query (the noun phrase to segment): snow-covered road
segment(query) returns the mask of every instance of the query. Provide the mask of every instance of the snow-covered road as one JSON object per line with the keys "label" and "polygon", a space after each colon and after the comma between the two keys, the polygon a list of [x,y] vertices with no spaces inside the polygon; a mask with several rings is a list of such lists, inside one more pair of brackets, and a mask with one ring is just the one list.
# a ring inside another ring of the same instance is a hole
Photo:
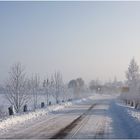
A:
{"label": "snow-covered road", "polygon": [[0,138],[12,138],[16,139],[25,138],[23,139],[36,138],[40,139],[49,138],[71,138],[76,139],[76,138],[80,139],[85,138],[83,139],[108,138],[140,138],[140,134],[136,133],[133,129],[134,129],[133,124],[136,124],[135,120],[128,114],[124,107],[120,106],[116,103],[116,99],[112,96],[105,95],[101,95],[97,97],[99,98],[92,97],[68,107],[60,111],[52,112],[51,114],[47,114],[44,118],[44,115],[41,120],[34,120],[31,124],[27,124],[22,126],[17,124],[15,127],[0,135]]}

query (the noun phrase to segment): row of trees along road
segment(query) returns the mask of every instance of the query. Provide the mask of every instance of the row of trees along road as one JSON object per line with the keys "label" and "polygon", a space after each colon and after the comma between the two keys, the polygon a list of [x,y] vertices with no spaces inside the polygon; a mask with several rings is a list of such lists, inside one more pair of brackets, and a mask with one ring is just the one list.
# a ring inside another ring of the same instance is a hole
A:
{"label": "row of trees along road", "polygon": [[127,92],[123,92],[120,97],[122,99],[127,103],[128,101],[130,105],[135,106],[135,108],[137,108],[139,103],[140,103],[140,78],[139,67],[134,58],[130,61],[129,67],[128,65],[128,70],[126,72],[126,77],[127,81],[126,79],[125,89],[128,89]]}
{"label": "row of trees along road", "polygon": [[[11,68],[9,73],[9,77],[6,83],[5,89],[6,97],[10,103],[12,105],[13,105],[16,112],[20,112],[22,110],[23,106],[24,105],[28,103],[31,97],[33,99],[34,109],[34,111],[37,107],[38,101],[38,95],[41,89],[40,90],[41,84],[40,79],[38,74],[32,75],[31,78],[27,78],[25,71],[25,68],[20,64],[22,63],[15,63]],[[49,96],[52,92],[53,93],[53,97],[56,99],[56,103],[60,102],[59,101],[59,97],[61,92],[61,95],[64,90],[64,86],[61,73],[59,72],[55,72],[53,76],[52,74],[51,80],[48,79],[43,81],[43,88],[47,97],[47,104],[49,104]]]}
{"label": "row of trees along road", "polygon": [[[50,103],[50,96],[54,98],[56,103],[58,103],[71,99],[76,99],[90,95],[91,92],[96,93],[100,87],[100,92],[111,91],[111,93],[116,87],[116,83],[114,88],[113,82],[110,86],[110,84],[106,84],[102,85],[101,84],[98,80],[92,80],[89,85],[89,87],[86,86],[84,80],[81,78],[73,79],[68,82],[68,84],[64,84],[62,76],[63,75],[59,72],[55,72],[50,78],[46,78],[42,83],[38,74],[35,74],[28,78],[25,72],[25,67],[20,64],[22,63],[15,63],[11,68],[9,74],[9,78],[7,79],[5,89],[6,97],[10,103],[14,108],[16,112],[19,112],[23,110],[23,106],[30,102],[33,102],[33,108],[35,111],[38,107],[38,96],[43,93],[45,96],[47,105],[51,104]],[[135,87],[139,85],[138,82],[139,78],[138,67],[136,63],[133,59],[130,65],[126,74],[127,78],[127,82],[131,90],[134,91]]]}
{"label": "row of trees along road", "polygon": [[41,81],[39,75],[37,74],[32,75],[30,78],[28,78],[25,72],[25,67],[20,64],[22,63],[15,63],[11,68],[9,73],[9,77],[6,83],[5,89],[6,97],[12,106],[14,106],[15,111],[18,112],[22,111],[24,105],[31,101],[31,97],[33,100],[32,100],[34,107],[34,111],[37,107],[38,103],[38,96],[42,91],[45,96],[46,96],[47,105],[49,105],[50,101],[49,99],[51,95],[56,101],[56,103],[58,103],[62,101],[67,100],[71,98],[81,98],[80,93],[83,93],[85,88],[85,86],[84,82],[82,78],[78,78],[75,80],[71,80],[68,84],[68,85],[63,83],[63,81],[62,74],[59,72],[55,72],[51,77],[46,79],[42,82]]}

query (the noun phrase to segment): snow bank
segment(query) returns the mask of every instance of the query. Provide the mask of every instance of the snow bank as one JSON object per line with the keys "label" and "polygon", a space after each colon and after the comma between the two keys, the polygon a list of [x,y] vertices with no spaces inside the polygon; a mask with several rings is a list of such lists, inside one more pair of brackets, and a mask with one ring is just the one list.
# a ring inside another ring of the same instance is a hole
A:
{"label": "snow bank", "polygon": [[59,111],[65,108],[66,107],[73,105],[71,104],[76,104],[87,100],[86,98],[82,98],[84,99],[74,100],[70,102],[66,102],[61,104],[56,105],[52,105],[46,108],[42,109],[37,109],[37,110],[33,112],[29,112],[21,114],[17,114],[13,116],[10,116],[2,120],[0,120],[0,133],[1,135],[8,131],[9,130],[13,127],[17,125],[17,124],[20,125],[25,125],[34,121],[34,120],[38,120],[43,118],[42,117],[52,112]]}
{"label": "snow bank", "polygon": [[[138,110],[137,112],[134,108],[131,108],[120,103],[113,103],[112,105],[112,109],[116,111],[115,112],[118,114],[118,118],[120,118],[120,121],[115,121],[117,122],[121,122],[121,124],[123,127],[123,129],[121,133],[124,131],[127,132],[128,136],[124,136],[124,138],[140,138],[140,132],[139,134],[140,130],[140,111],[138,114]],[[116,124],[116,126],[120,124],[116,123],[115,126]]]}
{"label": "snow bank", "polygon": [[71,102],[65,102],[60,104],[48,106],[47,108],[42,109],[38,109],[35,111],[19,114],[13,115],[15,116],[10,116],[2,120],[0,120],[0,135],[4,134],[6,132],[12,128],[13,127],[17,125],[25,125],[25,127],[28,123],[28,125],[36,120],[39,120],[44,118],[42,117],[46,117],[47,114],[54,112],[59,111],[65,108],[74,104],[80,104],[81,102],[85,102],[89,100],[95,101],[99,99],[104,99],[111,98],[113,97],[109,95],[105,95],[93,94],[93,96],[89,96],[89,97],[76,100],[72,100]]}
{"label": "snow bank", "polygon": [[137,121],[140,123],[140,110],[138,110],[133,107],[129,107],[124,105],[124,106],[127,110],[128,114],[132,117]]}
{"label": "snow bank", "polygon": [[33,120],[41,118],[44,115],[46,115],[51,112],[60,110],[68,106],[72,105],[72,103],[70,102],[66,102],[68,103],[64,103],[60,105],[53,105],[47,108],[43,109],[37,109],[37,110],[33,112],[29,112],[24,114],[16,114],[18,115],[8,117],[3,120],[1,120],[0,125],[0,133],[3,133],[9,129],[17,124],[25,124],[29,122],[27,121],[35,121]]}

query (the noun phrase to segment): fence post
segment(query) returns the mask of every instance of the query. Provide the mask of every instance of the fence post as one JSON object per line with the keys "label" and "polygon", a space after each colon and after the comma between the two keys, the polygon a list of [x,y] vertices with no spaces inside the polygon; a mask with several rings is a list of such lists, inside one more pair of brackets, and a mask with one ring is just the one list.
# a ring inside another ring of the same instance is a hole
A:
{"label": "fence post", "polygon": [[51,105],[51,101],[49,101],[49,105]]}
{"label": "fence post", "polygon": [[41,108],[44,108],[45,107],[45,103],[43,102],[41,102]]}
{"label": "fence post", "polygon": [[8,109],[9,111],[9,115],[14,115],[13,105],[12,107],[11,105]]}
{"label": "fence post", "polygon": [[27,105],[24,105],[23,108],[23,112],[27,112]]}

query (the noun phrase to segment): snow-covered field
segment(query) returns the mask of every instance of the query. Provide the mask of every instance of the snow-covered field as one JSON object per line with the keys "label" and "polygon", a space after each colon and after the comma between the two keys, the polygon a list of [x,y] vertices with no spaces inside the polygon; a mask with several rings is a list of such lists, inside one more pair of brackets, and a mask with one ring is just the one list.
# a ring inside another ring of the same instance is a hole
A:
{"label": "snow-covered field", "polygon": [[[44,109],[39,109],[34,112],[28,112],[27,114],[23,114],[11,117],[4,120],[0,122],[0,138],[50,138],[58,133],[58,135],[62,135],[65,131],[69,134],[66,134],[65,138],[80,138],[78,139],[85,138],[85,139],[90,138],[140,138],[140,111],[128,107],[119,102],[116,95],[103,95],[95,94],[87,98],[84,98],[80,100],[76,100],[71,102],[64,103],[60,105],[54,105]],[[95,106],[87,113],[76,122],[74,120],[78,120],[76,119],[83,114],[85,114],[91,105]],[[69,124],[73,124],[75,122],[74,127],[70,128]],[[67,128],[64,132],[63,128]]]}

